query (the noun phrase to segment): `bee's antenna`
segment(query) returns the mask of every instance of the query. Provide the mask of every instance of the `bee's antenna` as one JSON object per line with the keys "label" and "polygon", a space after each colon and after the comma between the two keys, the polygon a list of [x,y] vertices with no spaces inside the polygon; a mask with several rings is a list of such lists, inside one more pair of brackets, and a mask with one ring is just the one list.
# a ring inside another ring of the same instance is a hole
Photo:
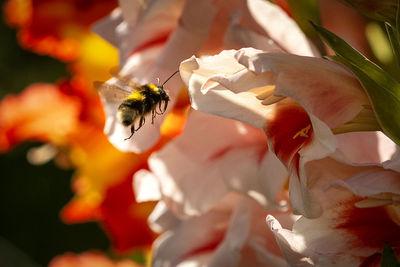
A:
{"label": "bee's antenna", "polygon": [[175,74],[179,72],[179,70],[175,71],[161,86],[161,87],[165,86],[163,85],[168,82]]}

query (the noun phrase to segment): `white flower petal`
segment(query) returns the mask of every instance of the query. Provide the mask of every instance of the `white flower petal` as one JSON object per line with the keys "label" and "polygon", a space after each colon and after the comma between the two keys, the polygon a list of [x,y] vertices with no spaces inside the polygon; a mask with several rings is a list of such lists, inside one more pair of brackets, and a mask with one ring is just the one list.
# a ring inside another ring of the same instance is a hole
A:
{"label": "white flower petal", "polygon": [[159,187],[158,181],[157,180],[152,173],[146,170],[140,170],[135,173],[133,181],[133,188],[135,193],[135,197],[137,202],[156,201],[161,199],[161,193]]}
{"label": "white flower petal", "polygon": [[198,215],[207,211],[230,191],[236,191],[253,198],[265,207],[273,206],[277,209],[280,204],[276,202],[276,197],[286,181],[287,177],[286,169],[274,155],[268,152],[267,141],[264,133],[258,129],[230,120],[207,115],[192,110],[188,118],[186,127],[182,135],[171,142],[164,148],[150,157],[149,164],[151,170],[159,181],[163,198],[170,207],[179,214]]}
{"label": "white flower petal", "polygon": [[314,265],[311,259],[301,254],[305,249],[305,245],[304,240],[300,235],[297,235],[288,230],[282,228],[280,224],[271,214],[266,217],[267,226],[268,225],[275,236],[277,242],[280,248],[282,253],[290,266],[300,266],[298,267],[314,266]]}
{"label": "white flower petal", "polygon": [[[196,216],[186,219],[181,220],[175,227],[166,232],[157,239],[155,249],[153,265],[158,266],[174,265],[181,266],[224,266],[284,266],[284,262],[279,253],[279,249],[273,239],[272,233],[266,231],[264,221],[266,211],[261,208],[256,202],[234,194],[231,194],[222,202],[216,205],[214,209],[200,216]],[[287,213],[277,213],[276,215],[288,224],[284,226],[291,227],[293,223],[293,218]],[[224,203],[234,201],[234,204],[228,206]]]}
{"label": "white flower petal", "polygon": [[307,39],[296,23],[282,10],[276,5],[260,0],[248,0],[247,3],[249,10],[253,17],[271,39],[276,41],[285,51],[289,53],[307,56],[318,56],[319,54],[312,44]]}
{"label": "white flower petal", "polygon": [[328,186],[339,185],[345,187],[350,190],[356,195],[365,197],[366,196],[371,196],[382,193],[391,193],[396,194],[400,196],[400,174],[391,170],[386,170],[381,167],[359,167],[360,171],[355,174],[344,180],[336,180],[331,182]]}
{"label": "white flower petal", "polygon": [[161,233],[169,230],[175,227],[180,223],[180,221],[167,207],[163,201],[159,201],[148,218],[149,225],[152,230],[157,233]]}
{"label": "white flower petal", "polygon": [[111,12],[109,16],[102,20],[94,24],[92,27],[93,32],[94,32],[111,44],[116,47],[118,47],[120,41],[118,36],[116,33],[115,28],[123,22],[122,12],[121,8],[117,8]]}

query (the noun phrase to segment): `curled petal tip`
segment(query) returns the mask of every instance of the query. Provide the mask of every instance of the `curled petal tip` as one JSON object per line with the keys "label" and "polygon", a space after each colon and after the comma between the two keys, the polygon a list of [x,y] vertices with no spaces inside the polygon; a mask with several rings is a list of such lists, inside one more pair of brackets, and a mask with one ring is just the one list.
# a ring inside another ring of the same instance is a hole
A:
{"label": "curled petal tip", "polygon": [[282,229],[282,227],[280,223],[271,215],[267,215],[266,220],[267,225],[269,226],[271,231],[274,231]]}

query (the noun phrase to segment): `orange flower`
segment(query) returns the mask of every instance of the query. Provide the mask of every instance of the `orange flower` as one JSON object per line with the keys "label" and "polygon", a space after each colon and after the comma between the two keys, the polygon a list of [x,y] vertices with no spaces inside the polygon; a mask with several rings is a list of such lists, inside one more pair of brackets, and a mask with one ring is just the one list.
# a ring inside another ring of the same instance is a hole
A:
{"label": "orange flower", "polygon": [[116,0],[106,0],[102,1],[88,0],[44,0],[40,1],[36,0],[9,0],[5,6],[5,14],[6,20],[10,25],[19,27],[18,37],[22,46],[38,53],[52,56],[60,59],[64,61],[70,61],[76,59],[80,54],[80,36],[84,33],[88,32],[91,24],[107,14],[118,5]]}
{"label": "orange flower", "polygon": [[140,267],[141,265],[129,260],[114,261],[99,253],[89,252],[84,253],[80,254],[67,253],[56,257],[50,262],[49,267],[71,267],[69,266],[80,267],[92,266],[101,267]]}
{"label": "orange flower", "polygon": [[77,99],[72,98],[58,90],[57,86],[49,84],[36,84],[30,86],[21,94],[17,96],[13,95],[6,96],[0,104],[0,151],[4,152],[8,150],[13,146],[24,140],[32,140],[50,142],[60,145],[66,142],[65,136],[76,129],[78,122],[78,117],[81,104]]}

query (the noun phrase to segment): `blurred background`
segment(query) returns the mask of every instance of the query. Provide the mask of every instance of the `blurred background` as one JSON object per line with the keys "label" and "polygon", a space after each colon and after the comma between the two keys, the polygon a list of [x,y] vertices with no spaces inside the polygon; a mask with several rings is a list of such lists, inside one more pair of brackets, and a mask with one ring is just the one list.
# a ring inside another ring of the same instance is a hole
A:
{"label": "blurred background", "polygon": [[[107,250],[110,245],[108,239],[103,231],[96,222],[92,222],[77,224],[66,224],[61,221],[59,214],[61,210],[73,196],[71,189],[71,177],[74,170],[61,169],[51,161],[40,166],[34,166],[27,161],[27,153],[30,148],[37,147],[40,143],[26,142],[18,145],[7,153],[0,153],[0,166],[1,170],[0,189],[0,266],[46,266],[53,257],[67,251],[76,252],[81,252],[92,249],[98,249]],[[21,48],[17,41],[17,30],[6,25],[4,18],[4,10],[2,7],[1,12],[0,31],[1,40],[0,45],[0,98],[3,98],[6,94],[22,92],[24,88],[33,83],[38,82],[54,83],[61,77],[69,77],[65,63],[50,57],[36,54]],[[3,8],[5,1],[2,0],[0,4]]]}
{"label": "blurred background", "polygon": [[[141,263],[145,262],[145,252],[154,238],[154,234],[147,228],[146,219],[153,205],[135,203],[131,182],[133,171],[143,167],[147,155],[139,159],[136,155],[119,152],[110,145],[103,133],[104,117],[100,101],[92,85],[93,81],[105,81],[110,77],[109,70],[117,65],[117,51],[101,39],[90,32],[90,25],[107,14],[117,6],[117,1],[90,1],[72,0],[40,1],[20,0],[2,1],[0,31],[1,36],[0,49],[0,164],[2,171],[0,178],[0,266],[46,266],[57,256],[69,253],[94,252],[118,260],[125,258]],[[65,262],[72,266],[76,266],[85,260],[74,258],[76,254],[69,254]],[[85,257],[90,260],[110,266],[107,258]],[[66,266],[54,264],[50,266]]]}

